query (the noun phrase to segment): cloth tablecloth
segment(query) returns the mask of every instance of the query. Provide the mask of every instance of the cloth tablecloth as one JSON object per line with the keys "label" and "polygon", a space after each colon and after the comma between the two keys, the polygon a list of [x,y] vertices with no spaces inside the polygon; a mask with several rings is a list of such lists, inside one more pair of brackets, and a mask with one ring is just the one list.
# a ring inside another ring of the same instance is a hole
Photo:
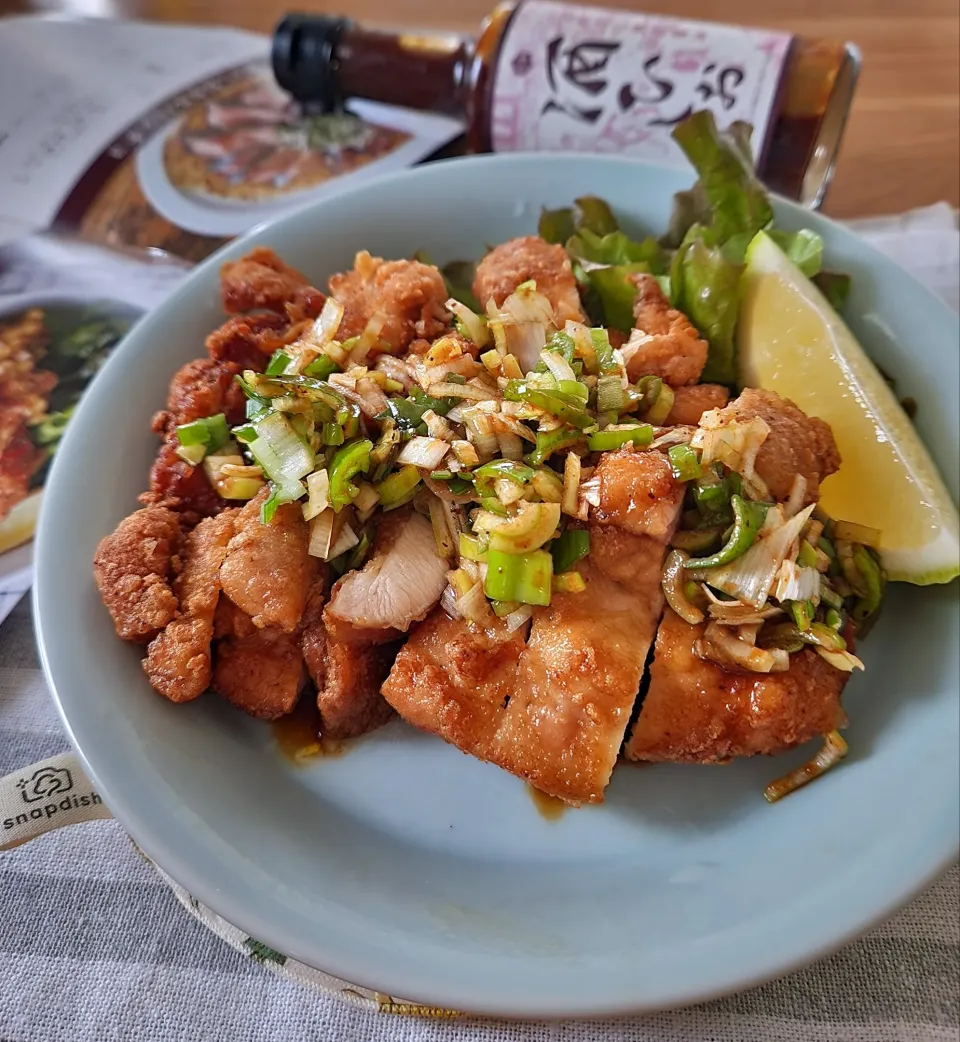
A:
{"label": "cloth tablecloth", "polygon": [[[0,1042],[326,1042],[738,1042],[957,1042],[960,1038],[960,872],[956,867],[889,922],[829,958],[795,974],[741,994],[685,1010],[611,1021],[532,1023],[414,1018],[359,1009],[276,976],[259,953],[239,954],[183,909],[170,889],[112,819],[60,829],[0,855]],[[0,627],[0,776],[61,752],[68,747],[38,663],[28,600],[23,600]],[[873,223],[863,231],[957,306],[957,236],[948,207],[936,207],[908,217]]]}

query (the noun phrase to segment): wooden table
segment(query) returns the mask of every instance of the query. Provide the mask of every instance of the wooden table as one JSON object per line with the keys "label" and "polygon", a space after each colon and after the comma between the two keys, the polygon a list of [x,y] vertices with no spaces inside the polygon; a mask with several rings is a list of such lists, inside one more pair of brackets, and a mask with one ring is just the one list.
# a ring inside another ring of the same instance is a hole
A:
{"label": "wooden table", "polygon": [[[636,7],[681,16],[739,22],[856,42],[863,54],[863,71],[826,210],[838,217],[900,211],[945,199],[955,206],[960,205],[960,131],[960,61],[960,4],[955,0],[730,0],[723,5],[707,0],[604,0],[608,6]],[[430,0],[251,0],[0,0],[0,14],[28,11],[63,11],[81,14],[236,25],[268,33],[285,10],[296,9],[348,13],[355,19],[378,25],[472,31],[495,0],[459,0],[443,5]]]}

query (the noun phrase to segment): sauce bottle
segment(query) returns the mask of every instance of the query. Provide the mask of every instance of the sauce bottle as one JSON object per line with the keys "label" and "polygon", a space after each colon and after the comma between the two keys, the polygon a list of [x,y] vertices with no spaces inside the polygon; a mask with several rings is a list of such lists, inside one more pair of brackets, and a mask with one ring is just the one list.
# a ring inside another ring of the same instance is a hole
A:
{"label": "sauce bottle", "polygon": [[543,0],[522,0],[497,6],[474,39],[439,35],[427,36],[372,30],[345,18],[288,14],[273,33],[272,64],[277,83],[304,105],[335,112],[353,97],[456,116],[464,121],[469,150],[571,150],[626,154],[677,165],[681,155],[669,136],[672,126],[695,109],[710,108],[722,127],[739,118],[754,125],[753,145],[759,175],[773,190],[818,207],[829,184],[859,68],[859,54],[852,45],[771,32]]}

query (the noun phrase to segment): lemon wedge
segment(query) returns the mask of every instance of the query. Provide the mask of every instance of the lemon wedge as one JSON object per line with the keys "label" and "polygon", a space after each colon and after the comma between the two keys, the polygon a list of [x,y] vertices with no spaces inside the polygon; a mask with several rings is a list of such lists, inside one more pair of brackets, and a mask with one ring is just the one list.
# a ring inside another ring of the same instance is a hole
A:
{"label": "lemon wedge", "polygon": [[754,238],[748,250],[738,335],[740,385],[766,388],[792,400],[804,411],[830,423],[843,460],[839,472],[823,481],[820,504],[828,515],[881,531],[880,554],[889,578],[922,585],[948,582],[960,574],[960,523],[956,508],[932,460],[891,389],[840,318],[817,289],[763,231]]}

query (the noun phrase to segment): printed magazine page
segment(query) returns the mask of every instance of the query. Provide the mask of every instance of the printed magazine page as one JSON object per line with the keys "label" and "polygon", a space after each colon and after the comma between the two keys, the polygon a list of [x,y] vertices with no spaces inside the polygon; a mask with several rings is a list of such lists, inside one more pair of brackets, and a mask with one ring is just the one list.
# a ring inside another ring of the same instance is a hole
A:
{"label": "printed magazine page", "polygon": [[421,161],[459,135],[463,127],[452,119],[361,101],[342,114],[305,114],[275,85],[269,63],[269,38],[240,30],[53,18],[15,18],[0,21],[0,298],[0,621],[31,583],[30,547],[46,473],[81,392],[131,325],[172,291],[192,264],[259,223],[362,180]]}

